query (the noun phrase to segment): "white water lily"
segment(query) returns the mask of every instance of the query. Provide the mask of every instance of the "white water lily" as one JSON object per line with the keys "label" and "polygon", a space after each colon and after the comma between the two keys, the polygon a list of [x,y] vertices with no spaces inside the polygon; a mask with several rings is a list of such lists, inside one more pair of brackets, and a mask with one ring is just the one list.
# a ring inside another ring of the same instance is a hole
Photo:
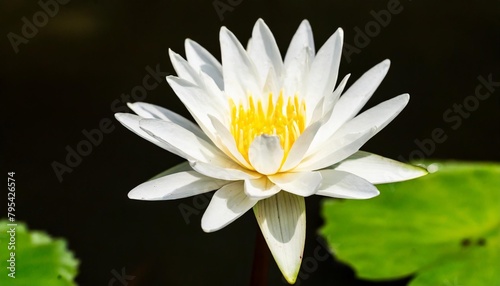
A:
{"label": "white water lily", "polygon": [[167,76],[167,81],[193,117],[198,125],[171,111],[158,106],[139,102],[128,105],[137,115],[119,113],[115,116],[123,125],[140,136],[188,161],[177,168],[177,172],[145,182],[129,192],[129,198],[143,200],[168,200],[182,198],[216,190],[201,222],[204,231],[211,232],[223,228],[252,208],[264,237],[281,271],[289,283],[294,283],[299,272],[305,240],[305,197],[316,194],[335,198],[366,199],[380,194],[374,184],[400,181],[418,177],[427,173],[423,169],[359,150],[361,146],[393,120],[408,103],[409,95],[405,94],[393,98],[357,115],[386,75],[390,62],[386,60],[372,68],[344,92],[349,74],[335,88],[342,49],[343,31],[339,28],[316,53],[311,28],[307,20],[303,21],[294,35],[283,60],[272,33],[262,19],[256,22],[246,50],[227,28],[221,27],[220,38],[222,64],[199,44],[189,39],[185,40],[186,60],[170,50],[170,58],[178,76]]}

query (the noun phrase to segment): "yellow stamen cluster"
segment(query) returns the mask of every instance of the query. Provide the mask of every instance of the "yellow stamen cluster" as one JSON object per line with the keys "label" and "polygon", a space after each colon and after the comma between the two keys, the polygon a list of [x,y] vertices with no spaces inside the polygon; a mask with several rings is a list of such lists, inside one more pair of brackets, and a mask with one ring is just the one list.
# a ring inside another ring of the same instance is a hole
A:
{"label": "yellow stamen cluster", "polygon": [[242,104],[236,105],[232,99],[229,100],[231,115],[231,121],[230,130],[235,139],[238,150],[248,161],[248,151],[251,144],[256,137],[263,134],[279,136],[281,145],[285,154],[284,159],[286,158],[291,147],[295,141],[304,130],[306,122],[306,106],[304,100],[300,101],[297,95],[290,97],[285,101],[282,92],[275,102],[273,96],[270,92],[265,105],[259,98],[256,102],[252,96],[248,96],[248,103],[246,107]]}

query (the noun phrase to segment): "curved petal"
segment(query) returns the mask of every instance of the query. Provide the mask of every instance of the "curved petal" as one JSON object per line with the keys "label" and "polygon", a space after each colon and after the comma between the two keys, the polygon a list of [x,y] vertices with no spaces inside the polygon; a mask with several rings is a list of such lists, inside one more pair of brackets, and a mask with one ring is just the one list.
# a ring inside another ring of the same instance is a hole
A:
{"label": "curved petal", "polygon": [[329,114],[328,118],[330,117],[333,112],[333,109],[344,89],[351,74],[347,74],[342,80],[337,87],[331,94],[327,94],[324,101],[323,108],[323,116]]}
{"label": "curved petal", "polygon": [[178,77],[200,86],[201,82],[199,76],[199,72],[194,69],[187,61],[178,54],[169,49],[168,52],[170,59],[175,71],[176,71]]}
{"label": "curved petal", "polygon": [[283,86],[284,96],[287,97],[293,96],[297,94],[303,97],[305,95],[301,92],[306,83],[305,79],[306,79],[309,72],[309,67],[313,58],[314,52],[311,52],[310,48],[304,47],[298,54],[293,57],[289,57],[288,63],[285,67],[283,78]]}
{"label": "curved petal", "polygon": [[[217,106],[214,113],[224,116],[228,111],[228,105],[224,98],[223,93],[218,87],[212,78],[204,73],[197,71],[184,59],[182,57],[171,50],[169,50],[170,59],[175,69],[179,76],[178,77],[188,82],[197,87],[203,92],[200,93],[210,101],[212,101],[212,105]],[[195,90],[191,92],[193,96],[199,96],[200,92]],[[189,87],[188,83],[184,88]],[[167,82],[170,77],[167,77]]]}
{"label": "curved petal", "polygon": [[143,102],[138,102],[134,103],[127,103],[128,107],[141,117],[146,118],[150,118],[161,119],[167,121],[172,122],[194,133],[199,137],[208,141],[209,139],[205,133],[195,124],[191,121],[176,113],[165,108],[155,105]]}
{"label": "curved petal", "polygon": [[190,39],[185,39],[185,47],[186,57],[190,65],[194,68],[203,72],[212,78],[217,85],[220,90],[224,90],[222,71],[222,67],[219,61],[211,54],[204,48],[196,42]]}
{"label": "curved petal", "polygon": [[172,76],[168,76],[167,81],[178,97],[188,110],[203,131],[215,144],[219,144],[217,137],[214,135],[215,131],[208,116],[211,115],[224,121],[228,113],[224,108],[226,104],[221,104],[218,99],[214,97],[198,86],[183,79]]}
{"label": "curved petal", "polygon": [[315,48],[313,36],[312,29],[308,21],[309,20],[303,20],[299,26],[291,41],[286,53],[285,60],[284,58],[285,70],[291,65],[295,58],[297,58],[302,53],[304,49],[308,51],[311,59],[314,57],[315,52]]}
{"label": "curved petal", "polygon": [[356,152],[377,132],[374,128],[363,132],[342,134],[344,135],[336,137],[337,141],[332,141],[330,146],[326,145],[326,148],[320,148],[319,151],[306,157],[294,170],[300,172],[321,169],[332,165],[343,160]]}
{"label": "curved petal", "polygon": [[[302,162],[300,167],[314,165],[314,169],[318,169],[330,166],[344,159],[353,154],[373,136],[381,130],[397,116],[407,104],[409,99],[409,94],[403,94],[379,104],[364,112],[345,124],[334,134],[315,150],[316,152],[307,157],[309,159],[307,163]],[[314,160],[315,163],[311,164]]]}
{"label": "curved petal", "polygon": [[311,27],[307,20],[303,20],[299,26],[291,41],[284,59],[284,73],[283,82],[284,96],[287,97],[299,94],[302,96],[301,92],[309,71],[311,63],[315,55],[315,49],[313,35]]}
{"label": "curved petal", "polygon": [[251,37],[250,37],[247,43],[246,50],[248,55],[249,54],[252,52],[253,46],[253,42]]}
{"label": "curved petal", "polygon": [[286,280],[291,284],[295,282],[300,269],[304,249],[306,226],[306,218],[304,198],[285,192],[280,192],[277,194],[267,199],[259,201],[254,208],[254,212],[258,223],[265,239],[278,266]]}
{"label": "curved petal", "polygon": [[352,199],[368,199],[379,195],[378,189],[372,184],[366,180],[350,173],[334,170],[321,170],[320,172],[323,178],[321,185],[315,195],[329,196],[330,197]]}
{"label": "curved petal", "polygon": [[261,90],[262,85],[258,77],[256,69],[252,61],[248,57],[246,52],[233,33],[223,26],[220,31],[220,40],[222,61],[222,65],[224,80],[224,86],[226,95],[232,98],[239,99],[240,103],[245,103],[248,93],[255,95],[259,95]]}
{"label": "curved petal", "polygon": [[212,178],[200,174],[194,171],[186,171],[172,174],[148,181],[136,187],[127,194],[130,199],[143,200],[170,200],[188,197],[204,193],[218,189],[229,182]]}
{"label": "curved petal", "polygon": [[139,123],[143,118],[139,116],[133,114],[125,113],[116,113],[115,118],[124,126],[131,131],[143,138],[149,141],[166,150],[170,150],[169,146],[163,142],[160,141],[149,134],[145,131],[141,129]]}
{"label": "curved petal", "polygon": [[214,117],[209,116],[212,123],[216,130],[216,133],[221,142],[222,146],[221,150],[223,150],[228,156],[232,158],[241,165],[246,168],[253,170],[253,168],[247,161],[239,151],[236,145],[235,139],[227,128],[227,127],[222,124],[219,120]]}
{"label": "curved petal", "polygon": [[264,199],[272,196],[276,194],[281,191],[280,187],[269,181],[267,177],[264,176],[258,179],[251,179],[245,180],[244,185],[244,190],[246,195],[252,198],[257,199]]}
{"label": "curved petal", "polygon": [[311,65],[306,82],[304,93],[308,108],[313,110],[320,99],[333,92],[337,80],[342,50],[343,38],[343,31],[340,27],[327,41],[319,50]]}
{"label": "curved petal", "polygon": [[333,136],[334,138],[337,133],[348,132],[361,132],[368,129],[376,128],[376,134],[386,126],[402,111],[409,101],[409,94],[403,94],[383,102],[367,110],[344,124]]}
{"label": "curved petal", "polygon": [[228,180],[232,181],[236,180],[259,179],[262,175],[253,171],[243,168],[239,165],[234,162],[227,160],[225,166],[216,165],[208,163],[200,162],[192,162],[191,167],[198,172],[207,176],[224,180]]}
{"label": "curved petal", "polygon": [[[323,143],[330,137],[334,134],[333,127],[331,127],[337,123],[332,120],[333,116],[333,109],[340,95],[344,89],[350,74],[347,74],[343,79],[336,89],[331,94],[326,96],[321,107],[321,116],[317,116],[325,120],[324,124],[320,128],[317,133],[310,147],[310,153],[315,152],[319,146]],[[312,122],[314,122],[315,118],[315,114],[313,114]],[[315,107],[318,109],[319,106]]]}
{"label": "curved petal", "polygon": [[428,174],[428,172],[423,168],[400,162],[374,154],[362,151],[359,151],[339,163],[328,168],[330,169],[348,172],[363,178],[373,184],[379,184],[397,182],[412,179]]}
{"label": "curved petal", "polygon": [[271,136],[265,134],[257,136],[250,145],[248,153],[248,157],[250,162],[257,172],[262,173],[260,174],[268,175],[276,173],[280,167],[284,156],[284,151],[280,144],[280,140],[278,136]]}
{"label": "curved petal", "polygon": [[281,173],[274,175],[268,177],[270,181],[274,183],[278,186],[283,190],[288,192],[299,196],[306,197],[315,194],[322,181],[322,175],[318,172],[306,172],[292,173]]}
{"label": "curved petal", "polygon": [[385,60],[373,67],[361,76],[340,98],[334,108],[332,115],[332,121],[336,123],[330,126],[332,134],[341,126],[346,122],[354,117],[362,108],[378,87],[386,75],[390,66],[390,60]]}
{"label": "curved petal", "polygon": [[280,77],[283,69],[283,61],[275,39],[271,31],[262,19],[258,19],[255,24],[252,33],[252,38],[251,49],[248,50],[248,55],[254,63],[261,82],[265,82],[269,71],[275,73],[275,76]]}
{"label": "curved petal", "polygon": [[193,133],[185,129],[174,123],[156,119],[143,119],[139,122],[140,128],[159,141],[165,143],[169,151],[188,160],[215,163],[220,160],[227,158],[226,155],[219,151],[219,149],[210,143],[198,137]]}
{"label": "curved petal", "polygon": [[321,122],[317,122],[307,127],[304,131],[297,139],[292,146],[288,153],[288,155],[283,165],[280,169],[281,172],[285,172],[297,166],[304,157],[310,146],[321,125]]}
{"label": "curved petal", "polygon": [[273,99],[277,99],[278,96],[282,90],[281,89],[281,77],[279,80],[273,68],[272,67],[267,71],[267,76],[265,80],[264,85],[262,89],[262,94],[267,94],[271,93],[273,95]]}
{"label": "curved petal", "polygon": [[253,207],[258,202],[256,200],[248,198],[243,191],[243,183],[240,181],[227,184],[217,191],[216,191],[210,202],[210,203],[203,216],[201,222],[202,229],[206,232],[213,232],[221,229],[228,225]]}

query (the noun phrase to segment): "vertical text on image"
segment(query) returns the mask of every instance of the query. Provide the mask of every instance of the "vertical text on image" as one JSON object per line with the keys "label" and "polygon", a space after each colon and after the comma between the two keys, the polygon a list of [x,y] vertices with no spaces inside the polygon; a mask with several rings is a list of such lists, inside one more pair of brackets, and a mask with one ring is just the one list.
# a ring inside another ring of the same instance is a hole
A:
{"label": "vertical text on image", "polygon": [[7,248],[9,255],[7,261],[8,277],[12,278],[16,278],[16,226],[17,228],[15,213],[16,204],[15,203],[16,193],[16,189],[15,172],[8,172],[7,175],[8,200],[7,211],[8,225],[7,235],[8,239]]}

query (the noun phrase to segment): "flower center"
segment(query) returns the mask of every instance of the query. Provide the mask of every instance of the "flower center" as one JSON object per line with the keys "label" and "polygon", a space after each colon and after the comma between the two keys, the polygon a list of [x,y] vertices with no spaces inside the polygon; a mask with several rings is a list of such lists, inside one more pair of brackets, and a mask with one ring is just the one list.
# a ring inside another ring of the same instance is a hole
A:
{"label": "flower center", "polygon": [[282,91],[276,101],[273,101],[273,96],[271,92],[268,96],[267,101],[263,103],[261,99],[255,100],[250,94],[246,107],[242,104],[236,105],[232,99],[229,100],[231,115],[230,131],[235,139],[238,150],[245,158],[248,162],[248,151],[251,144],[256,137],[264,134],[278,136],[282,147],[284,151],[284,156],[283,160],[285,160],[291,147],[295,141],[304,130],[306,121],[306,105],[304,100],[300,101],[297,95],[288,98],[285,102]]}

